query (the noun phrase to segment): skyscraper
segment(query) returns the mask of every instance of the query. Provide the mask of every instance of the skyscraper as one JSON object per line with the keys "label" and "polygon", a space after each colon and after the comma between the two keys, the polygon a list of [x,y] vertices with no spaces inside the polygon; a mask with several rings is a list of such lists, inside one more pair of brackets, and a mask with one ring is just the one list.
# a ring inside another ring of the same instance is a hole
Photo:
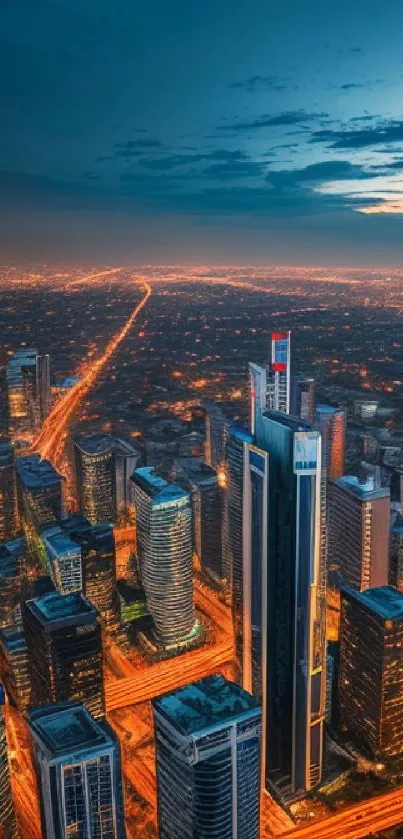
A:
{"label": "skyscraper", "polygon": [[342,591],[341,616],[339,697],[341,724],[354,736],[357,741],[374,755],[401,755],[403,744],[403,595],[392,587],[385,586],[369,589],[361,593],[348,589]]}
{"label": "skyscraper", "polygon": [[93,524],[113,522],[116,520],[116,493],[115,470],[113,447],[111,443],[111,438],[106,435],[94,435],[87,437],[81,436],[75,439],[74,444],[77,487],[80,508],[84,516]]}
{"label": "skyscraper", "polygon": [[16,490],[15,483],[15,468],[14,451],[12,445],[6,440],[0,438],[0,543],[10,539],[15,535],[17,528]]}
{"label": "skyscraper", "polygon": [[216,403],[207,403],[205,406],[205,429],[206,433],[205,452],[205,459],[207,464],[215,469],[219,469],[222,465],[224,461],[224,455],[226,436],[229,423],[222,409]]}
{"label": "skyscraper", "polygon": [[292,792],[309,789],[320,781],[322,770],[326,683],[324,619],[325,611],[324,575],[321,566],[321,440],[317,431],[312,431],[308,423],[278,412],[266,412],[257,425],[256,444],[269,455],[268,540],[267,563],[267,603],[266,728],[265,757],[266,779],[275,783],[288,776]]}
{"label": "skyscraper", "polygon": [[49,412],[50,412],[51,402],[50,371],[50,354],[45,354],[36,356],[36,397],[38,424],[42,424]]}
{"label": "skyscraper", "polygon": [[49,460],[41,460],[39,455],[33,454],[18,458],[16,462],[17,478],[17,495],[20,517],[24,529],[37,529],[42,525],[62,518],[64,513],[63,496],[63,485],[64,479],[55,469]]}
{"label": "skyscraper", "polygon": [[159,839],[235,839],[259,839],[260,782],[259,776],[260,732],[260,710],[255,699],[235,684],[227,681],[221,676],[211,676],[152,701],[155,725]]}
{"label": "skyscraper", "polygon": [[172,479],[191,493],[193,517],[193,546],[200,563],[202,572],[216,583],[221,584],[224,576],[222,560],[223,556],[222,544],[223,489],[219,484],[216,471],[203,462],[201,458],[180,458],[175,460],[172,469]]}
{"label": "skyscraper", "polygon": [[49,573],[55,587],[60,594],[68,594],[75,591],[82,592],[82,560],[80,547],[63,532],[62,527],[58,524],[54,524],[46,527],[42,535],[42,540],[47,554]]}
{"label": "skyscraper", "polygon": [[18,834],[14,811],[11,788],[10,771],[9,767],[4,712],[5,694],[3,685],[0,682],[0,836],[6,839],[18,839]]}
{"label": "skyscraper", "polygon": [[280,411],[289,414],[291,406],[291,333],[289,330],[282,332],[273,332],[271,338],[271,362],[272,384],[273,393],[270,402],[270,406],[274,410]]}
{"label": "skyscraper", "polygon": [[365,484],[360,484],[355,476],[345,476],[338,480],[328,482],[328,530],[329,566],[339,571],[346,584],[359,591],[388,584],[389,566],[390,495],[388,488],[375,488],[373,480],[369,479]]}
{"label": "skyscraper", "polygon": [[316,383],[314,378],[302,374],[292,377],[291,390],[291,413],[296,416],[306,420],[313,426],[315,422],[315,395]]}
{"label": "skyscraper", "polygon": [[104,714],[104,705],[101,628],[98,612],[92,604],[77,593],[62,595],[57,592],[52,592],[42,597],[24,603],[22,608],[23,622],[27,643],[32,689],[31,706],[43,705],[66,701],[79,701],[84,703],[92,715],[98,718]]}
{"label": "skyscraper", "polygon": [[116,495],[116,511],[117,515],[131,504],[132,500],[132,485],[130,480],[134,470],[141,465],[142,456],[139,448],[130,441],[122,438],[112,438],[113,444],[115,471]]}
{"label": "skyscraper", "polygon": [[396,511],[391,511],[390,545],[389,546],[389,583],[403,593],[403,514]]}
{"label": "skyscraper", "polygon": [[81,703],[68,703],[33,709],[29,717],[39,784],[44,833],[47,838],[66,837],[74,839],[124,839],[126,835],[123,805],[120,752],[118,739],[106,721],[95,720]]}
{"label": "skyscraper", "polygon": [[267,406],[268,392],[268,372],[266,367],[249,362],[249,369],[250,397],[250,428],[252,435],[255,434],[256,424],[256,416],[265,412]]}
{"label": "skyscraper", "polygon": [[177,485],[169,483],[157,475],[153,467],[144,467],[136,470],[132,476],[136,512],[137,542],[142,582],[145,588],[148,609],[153,619],[158,641],[165,648],[172,649],[188,642],[196,628],[193,597],[192,562],[192,507],[189,493]]}
{"label": "skyscraper", "polygon": [[345,458],[346,416],[344,410],[327,405],[318,405],[316,408],[316,414],[317,426],[320,432],[322,439],[322,444],[323,456],[322,460],[327,479],[337,479],[343,477],[345,466]]}
{"label": "skyscraper", "polygon": [[32,441],[36,426],[35,404],[36,400],[36,361],[38,353],[36,349],[24,349],[16,352],[9,361],[6,372],[9,430],[11,441],[21,447],[29,445]]}
{"label": "skyscraper", "polygon": [[16,622],[20,615],[20,610],[22,579],[24,573],[27,556],[26,545],[25,540],[21,536],[7,542],[0,544],[0,628]]}
{"label": "skyscraper", "polygon": [[3,681],[9,703],[24,714],[29,706],[31,688],[27,646],[24,632],[22,626],[10,625],[0,630],[0,679]]}

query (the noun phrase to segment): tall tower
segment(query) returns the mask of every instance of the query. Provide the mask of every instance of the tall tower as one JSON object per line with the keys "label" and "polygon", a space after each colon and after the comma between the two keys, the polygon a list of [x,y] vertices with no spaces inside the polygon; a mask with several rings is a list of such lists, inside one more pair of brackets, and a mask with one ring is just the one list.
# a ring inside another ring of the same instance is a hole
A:
{"label": "tall tower", "polygon": [[80,506],[83,515],[93,524],[113,522],[116,520],[116,496],[115,465],[113,447],[113,438],[106,435],[93,435],[88,437],[80,436],[74,442],[77,488]]}
{"label": "tall tower", "polygon": [[292,378],[291,395],[291,413],[295,416],[299,417],[307,421],[313,426],[315,422],[315,415],[316,411],[315,404],[315,399],[316,383],[315,378],[300,374]]}
{"label": "tall tower", "polygon": [[322,770],[326,683],[325,672],[325,597],[321,547],[321,436],[305,422],[278,412],[266,412],[257,425],[256,444],[269,455],[267,583],[267,594],[266,741],[263,745],[265,752],[266,780],[275,783],[288,775],[291,792],[308,790],[320,781]]}
{"label": "tall tower", "polygon": [[36,396],[37,406],[38,424],[42,423],[50,412],[51,402],[50,371],[50,354],[44,354],[36,356]]}
{"label": "tall tower", "polygon": [[34,743],[34,752],[39,784],[43,824],[46,838],[63,837],[97,839],[126,839],[123,804],[120,752],[118,739],[106,721],[95,720],[81,703],[68,703],[33,709],[29,716],[30,728]]}
{"label": "tall tower", "polygon": [[8,406],[9,432],[11,441],[21,447],[25,447],[31,443],[37,426],[36,395],[36,361],[38,353],[36,349],[28,349],[24,348],[16,352],[9,361],[6,371],[7,396]]}
{"label": "tall tower", "polygon": [[219,469],[224,461],[224,455],[226,435],[229,423],[224,413],[220,407],[212,402],[205,405],[206,416],[205,414],[205,429],[206,433],[205,454],[206,463],[214,469]]}
{"label": "tall tower", "polygon": [[271,368],[273,379],[273,394],[271,407],[276,410],[289,414],[291,406],[291,334],[290,330],[282,332],[273,332],[271,338]]}
{"label": "tall tower", "polygon": [[254,697],[217,674],[153,700],[156,746],[159,839],[243,839],[258,839],[260,799],[259,766],[260,740],[260,710]]}
{"label": "tall tower", "polygon": [[157,475],[153,467],[144,467],[136,470],[132,476],[136,513],[137,541],[142,581],[145,589],[148,609],[152,617],[159,642],[167,649],[173,649],[187,643],[195,627],[195,612],[193,600],[192,557],[192,507],[189,493],[177,485],[169,483]]}
{"label": "tall tower", "polygon": [[5,722],[4,717],[5,692],[2,684],[0,682],[0,836],[6,839],[18,839],[18,834],[13,805],[8,757]]}
{"label": "tall tower", "polygon": [[255,434],[256,424],[256,416],[265,412],[267,406],[268,390],[268,381],[267,368],[250,362],[249,367],[250,397],[250,428],[252,435]]}
{"label": "tall tower", "polygon": [[11,539],[16,533],[16,501],[15,468],[14,451],[12,446],[8,441],[0,439],[0,542]]}
{"label": "tall tower", "polygon": [[36,529],[43,525],[62,518],[64,513],[63,496],[63,483],[64,479],[55,469],[50,461],[41,458],[36,453],[18,458],[16,462],[17,480],[17,495],[20,517],[24,529]]}
{"label": "tall tower", "polygon": [[24,603],[22,610],[30,667],[32,691],[31,706],[44,705],[66,701],[76,701],[83,702],[94,717],[103,717],[105,710],[102,665],[102,651],[101,628],[98,612],[92,604],[77,593],[62,596],[57,591]]}
{"label": "tall tower", "polygon": [[337,479],[342,477],[344,473],[345,465],[346,427],[346,415],[344,410],[327,405],[317,405],[316,412],[317,426],[320,432],[322,438],[323,460],[323,467],[326,472],[327,479]]}
{"label": "tall tower", "polygon": [[345,476],[338,480],[328,482],[328,525],[329,565],[339,571],[345,583],[354,589],[361,591],[369,588],[387,585],[389,569],[390,503],[389,488],[376,488],[372,479],[361,485],[355,476]]}

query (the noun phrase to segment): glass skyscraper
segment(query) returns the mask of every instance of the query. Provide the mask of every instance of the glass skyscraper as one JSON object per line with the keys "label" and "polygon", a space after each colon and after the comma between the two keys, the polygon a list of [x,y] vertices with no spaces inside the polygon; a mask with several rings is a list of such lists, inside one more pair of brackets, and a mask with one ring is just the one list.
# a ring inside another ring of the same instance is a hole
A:
{"label": "glass skyscraper", "polygon": [[142,582],[145,590],[148,608],[153,621],[159,643],[167,649],[173,649],[188,641],[196,627],[193,593],[192,544],[192,508],[190,494],[180,487],[158,476],[153,467],[144,467],[136,470],[132,476],[136,514],[137,546]]}
{"label": "glass skyscraper", "polygon": [[81,703],[68,703],[33,709],[29,716],[30,728],[34,743],[34,752],[40,791],[43,826],[45,839],[126,839],[124,816],[119,741],[107,722],[95,720]]}
{"label": "glass skyscraper", "polygon": [[291,392],[291,413],[296,416],[306,420],[312,425],[314,425],[316,412],[315,403],[315,399],[316,383],[314,378],[302,374],[292,377]]}
{"label": "glass skyscraper", "polygon": [[113,522],[116,520],[116,493],[115,468],[113,448],[111,444],[111,438],[106,435],[93,435],[88,437],[80,436],[74,440],[76,480],[80,509],[85,517],[93,524]]}
{"label": "glass skyscraper", "polygon": [[15,535],[17,529],[16,516],[17,512],[16,503],[15,468],[14,451],[12,445],[6,440],[0,438],[0,542],[10,539]]}
{"label": "glass skyscraper", "polygon": [[321,566],[321,436],[305,422],[278,412],[266,412],[257,422],[256,443],[269,457],[269,486],[267,523],[268,550],[267,555],[267,659],[264,674],[266,681],[266,739],[264,743],[266,780],[275,784],[288,777],[288,788],[291,793],[309,789],[320,781],[322,770],[326,684],[325,671],[325,605],[324,576]]}
{"label": "glass skyscraper", "polygon": [[260,752],[261,712],[255,699],[236,684],[217,674],[153,700],[156,746],[159,839],[224,839],[259,839],[260,785]]}
{"label": "glass skyscraper", "polygon": [[289,330],[282,332],[273,332],[271,338],[271,367],[272,381],[271,383],[272,393],[269,406],[276,410],[286,413],[290,413],[291,401],[291,333]]}
{"label": "glass skyscraper", "polygon": [[322,438],[322,462],[323,470],[325,470],[327,479],[337,479],[342,477],[344,473],[345,465],[346,427],[346,415],[344,410],[327,405],[318,405],[316,409],[316,422]]}
{"label": "glass skyscraper", "polygon": [[205,406],[205,429],[206,433],[205,454],[206,463],[215,469],[219,469],[222,465],[224,461],[225,441],[229,422],[220,406],[214,403],[207,403]]}

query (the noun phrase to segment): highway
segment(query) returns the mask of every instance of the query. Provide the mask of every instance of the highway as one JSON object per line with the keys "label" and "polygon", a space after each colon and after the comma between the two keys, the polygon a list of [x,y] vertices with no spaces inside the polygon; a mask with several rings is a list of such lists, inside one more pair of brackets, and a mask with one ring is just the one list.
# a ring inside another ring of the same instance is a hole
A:
{"label": "highway", "polygon": [[403,789],[399,789],[392,792],[377,796],[341,811],[336,815],[332,815],[324,820],[312,822],[281,834],[282,839],[364,839],[386,829],[397,826],[403,823]]}
{"label": "highway", "polygon": [[69,389],[66,394],[58,400],[45,420],[37,437],[33,442],[30,452],[40,453],[41,458],[51,460],[55,467],[60,469],[63,458],[65,443],[70,424],[83,400],[94,386],[96,381],[114,353],[130,331],[138,316],[147,304],[152,292],[151,287],[148,283],[136,280],[144,290],[144,294],[140,302],[133,310],[121,329],[108,343],[103,353],[97,358],[90,361],[82,370],[78,382]]}

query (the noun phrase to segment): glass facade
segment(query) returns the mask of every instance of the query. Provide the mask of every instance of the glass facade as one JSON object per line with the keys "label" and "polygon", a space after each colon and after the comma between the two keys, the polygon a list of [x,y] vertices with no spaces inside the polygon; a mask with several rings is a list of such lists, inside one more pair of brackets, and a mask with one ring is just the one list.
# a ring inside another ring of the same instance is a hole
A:
{"label": "glass facade", "polygon": [[322,464],[328,479],[337,479],[343,476],[345,467],[346,425],[346,413],[341,409],[326,405],[318,405],[316,409],[316,416],[317,426],[320,432],[322,439]]}
{"label": "glass facade", "polygon": [[205,459],[207,464],[216,470],[223,464],[225,457],[225,444],[227,431],[229,424],[227,419],[224,413],[219,406],[213,403],[209,403],[205,405],[206,414],[205,419],[206,442],[205,445]]}
{"label": "glass facade", "polygon": [[305,376],[301,374],[292,378],[291,397],[291,413],[295,416],[299,417],[314,425],[315,419],[315,398],[316,384],[314,378]]}
{"label": "glass facade", "polygon": [[31,730],[34,741],[43,816],[47,836],[60,839],[125,839],[119,744],[115,734],[106,722],[95,721],[81,704],[68,704],[35,709],[30,715]]}
{"label": "glass facade", "polygon": [[240,667],[242,667],[243,651],[243,608],[244,586],[243,582],[244,520],[244,476],[248,447],[252,442],[252,436],[247,432],[235,426],[229,428],[226,450],[227,482],[227,512],[226,517],[227,525],[226,544],[228,571],[230,576],[232,592],[232,603],[236,641],[236,647],[237,657]]}
{"label": "glass facade", "polygon": [[20,620],[20,610],[22,579],[25,569],[27,558],[27,552],[25,540],[21,536],[0,545],[0,628]]}
{"label": "glass facade", "polygon": [[63,484],[64,478],[55,470],[50,461],[41,459],[39,455],[34,454],[18,458],[16,462],[17,478],[17,496],[21,520],[24,528],[37,530],[40,526],[62,518],[64,513],[63,496]]}
{"label": "glass facade", "polygon": [[79,437],[74,442],[77,491],[81,512],[93,524],[116,522],[116,495],[115,462],[113,448],[113,439],[105,435],[94,435],[90,437]]}
{"label": "glass facade", "polygon": [[136,513],[137,545],[142,583],[145,590],[148,610],[152,618],[159,641],[166,648],[174,648],[188,639],[195,626],[195,612],[193,598],[192,504],[189,493],[175,484],[171,484],[158,476],[152,467],[144,467],[135,471],[132,477]]}
{"label": "glass facade", "polygon": [[17,529],[16,512],[16,499],[15,472],[14,451],[12,446],[8,441],[0,440],[0,542],[11,539],[15,534]]}
{"label": "glass facade", "polygon": [[286,413],[290,413],[291,387],[291,331],[272,333],[271,354],[271,370],[273,374],[271,408]]}
{"label": "glass facade", "polygon": [[212,676],[153,701],[156,745],[159,839],[236,839],[259,839],[260,785],[260,710],[255,699],[235,684],[227,681],[221,676]]}

